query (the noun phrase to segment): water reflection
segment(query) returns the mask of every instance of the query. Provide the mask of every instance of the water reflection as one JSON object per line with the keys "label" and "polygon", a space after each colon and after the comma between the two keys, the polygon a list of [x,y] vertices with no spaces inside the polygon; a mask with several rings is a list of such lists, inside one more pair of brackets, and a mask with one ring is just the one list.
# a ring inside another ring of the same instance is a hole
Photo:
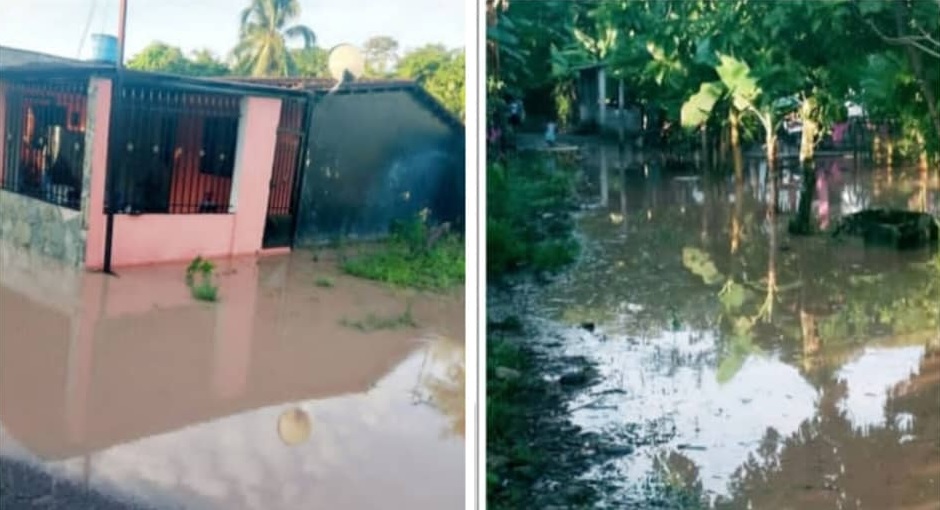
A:
{"label": "water reflection", "polygon": [[[841,216],[871,206],[908,207],[940,215],[938,178],[918,169],[895,168],[891,175],[841,159],[823,160],[811,182],[785,164],[769,169],[765,161],[741,158],[729,174],[660,169],[656,164],[626,168],[610,191],[619,195],[619,207],[587,211],[580,221],[586,242],[584,258],[568,277],[552,286],[541,301],[547,330],[561,330],[569,352],[598,360],[605,382],[573,404],[575,421],[587,429],[647,440],[634,454],[600,467],[588,476],[625,481],[610,504],[643,500],[637,488],[651,485],[685,493],[713,508],[935,508],[940,480],[940,365],[936,360],[940,336],[940,262],[928,252],[900,253],[833,241],[826,236],[792,237],[785,226],[806,204],[815,228],[831,229]],[[603,182],[604,168],[588,165],[585,172],[592,183]],[[589,334],[576,326],[583,322],[596,322],[599,334]],[[623,221],[611,222],[613,212],[622,215]]]}
{"label": "water reflection", "polygon": [[[313,263],[309,254],[237,261],[220,266],[221,303],[194,303],[182,282],[183,267],[167,266],[123,270],[119,278],[69,271],[2,245],[0,275],[0,456],[25,460],[61,476],[163,508],[289,509],[318,506],[332,508],[449,508],[463,503],[463,292],[442,296],[408,295],[335,273],[333,262]],[[340,325],[343,317],[400,313],[408,300],[420,330],[393,330],[365,333]],[[414,381],[428,372],[438,377],[422,386],[442,387],[428,406],[413,406]],[[317,287],[314,282],[326,276],[335,282],[332,288]],[[412,470],[400,470],[401,458],[412,459]]]}

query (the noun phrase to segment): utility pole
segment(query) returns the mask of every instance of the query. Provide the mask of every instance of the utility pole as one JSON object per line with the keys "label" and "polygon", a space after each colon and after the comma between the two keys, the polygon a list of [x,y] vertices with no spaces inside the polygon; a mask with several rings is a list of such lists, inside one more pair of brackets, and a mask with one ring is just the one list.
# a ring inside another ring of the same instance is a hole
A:
{"label": "utility pole", "polygon": [[126,29],[127,0],[120,0],[119,7],[118,45],[117,67],[122,68],[123,66],[125,49]]}
{"label": "utility pole", "polygon": [[[104,254],[103,267],[104,273],[113,275],[112,266],[112,251],[114,228],[114,209],[116,205],[115,180],[110,167],[107,167],[106,183],[108,196],[106,214],[105,250]],[[123,80],[121,78],[124,59],[126,31],[127,0],[120,0],[119,7],[118,34],[118,42],[115,79],[112,85],[111,105],[112,113],[118,104]],[[109,142],[109,164],[112,158],[115,133],[119,132],[116,128],[115,124],[119,116],[112,115]]]}

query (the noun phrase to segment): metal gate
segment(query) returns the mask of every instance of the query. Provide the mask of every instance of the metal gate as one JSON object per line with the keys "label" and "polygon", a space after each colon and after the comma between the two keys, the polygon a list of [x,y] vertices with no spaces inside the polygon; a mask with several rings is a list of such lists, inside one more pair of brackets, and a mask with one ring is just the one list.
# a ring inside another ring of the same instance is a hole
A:
{"label": "metal gate", "polygon": [[277,133],[275,153],[271,177],[265,229],[262,243],[264,248],[287,247],[292,245],[295,221],[297,188],[299,170],[303,157],[304,143],[306,135],[305,126],[307,100],[302,99],[283,99]]}

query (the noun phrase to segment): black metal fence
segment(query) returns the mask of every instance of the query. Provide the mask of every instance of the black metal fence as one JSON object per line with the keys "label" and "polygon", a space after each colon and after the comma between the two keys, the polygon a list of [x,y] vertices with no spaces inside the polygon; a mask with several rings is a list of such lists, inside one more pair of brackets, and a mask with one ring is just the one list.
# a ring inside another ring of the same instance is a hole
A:
{"label": "black metal fence", "polygon": [[0,188],[47,202],[76,210],[80,209],[83,184],[88,81],[83,79],[70,80],[20,81],[0,82],[4,97],[5,107],[3,143],[3,156],[0,160]]}
{"label": "black metal fence", "polygon": [[109,159],[106,210],[113,204],[113,212],[130,214],[153,213],[185,214],[204,213],[229,213],[240,113],[240,96],[183,91],[152,84],[128,83],[122,86],[113,106],[112,122],[117,123],[113,131]]}

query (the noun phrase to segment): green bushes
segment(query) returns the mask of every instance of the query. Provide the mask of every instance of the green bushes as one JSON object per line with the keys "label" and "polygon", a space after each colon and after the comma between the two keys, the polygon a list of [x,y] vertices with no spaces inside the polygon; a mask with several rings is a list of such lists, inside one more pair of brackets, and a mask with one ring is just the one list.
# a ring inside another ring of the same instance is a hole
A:
{"label": "green bushes", "polygon": [[347,259],[342,263],[342,270],[351,275],[384,282],[397,286],[431,290],[444,290],[464,283],[465,255],[463,241],[459,236],[450,232],[448,224],[430,225],[426,220],[428,214],[424,213],[409,221],[397,223],[393,226],[390,240],[381,250]]}
{"label": "green bushes", "polygon": [[526,270],[554,272],[573,262],[578,255],[578,244],[573,237],[573,224],[569,213],[575,204],[573,172],[563,168],[550,171],[539,157],[527,156],[489,164],[487,171],[487,277],[494,281],[512,272]]}

